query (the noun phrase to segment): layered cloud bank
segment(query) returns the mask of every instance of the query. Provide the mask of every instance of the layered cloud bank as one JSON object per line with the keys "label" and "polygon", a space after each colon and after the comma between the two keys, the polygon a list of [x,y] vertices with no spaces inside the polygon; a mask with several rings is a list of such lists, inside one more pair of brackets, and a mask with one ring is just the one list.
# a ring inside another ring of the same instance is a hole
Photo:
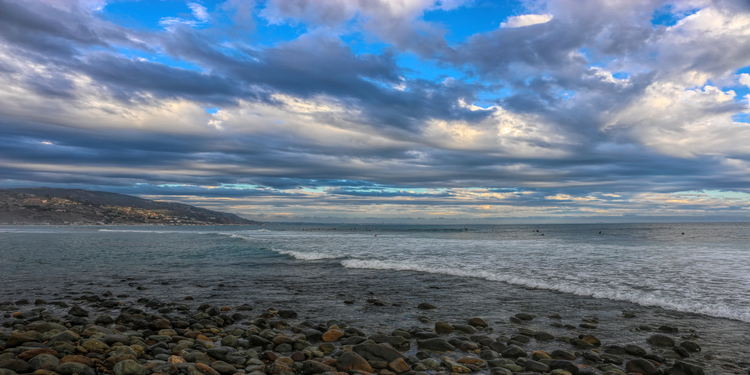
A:
{"label": "layered cloud bank", "polygon": [[563,222],[592,218],[639,222],[639,218],[746,220],[750,209],[750,6],[746,1],[587,1],[571,0],[522,2],[509,7],[478,1],[395,0],[391,1],[305,0],[160,2],[158,7],[138,2],[0,0],[0,187],[45,186],[98,189],[182,201],[263,220],[422,220],[487,221],[550,218]]}

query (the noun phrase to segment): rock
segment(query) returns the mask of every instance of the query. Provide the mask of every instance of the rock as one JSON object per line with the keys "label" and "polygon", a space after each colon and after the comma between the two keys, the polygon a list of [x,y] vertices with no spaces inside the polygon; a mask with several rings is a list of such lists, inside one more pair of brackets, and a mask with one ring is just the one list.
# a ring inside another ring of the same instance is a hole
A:
{"label": "rock", "polygon": [[436,306],[433,305],[429,303],[423,302],[424,303],[420,303],[417,308],[420,309],[425,310],[436,309]]}
{"label": "rock", "polygon": [[[629,354],[636,356],[642,356],[646,354],[647,353],[646,349],[643,348],[639,346],[633,344],[629,344],[624,347],[624,351],[628,353]],[[614,354],[619,354],[617,353],[611,353]]]}
{"label": "rock", "polygon": [[342,337],[345,333],[339,330],[334,329],[326,332],[322,335],[322,340],[325,342],[331,342],[336,341]]}
{"label": "rock", "polygon": [[594,347],[598,347],[601,346],[601,342],[598,338],[593,335],[589,334],[582,336],[581,339],[582,340],[594,346]]}
{"label": "rock", "polygon": [[529,371],[536,372],[548,372],[551,370],[549,366],[543,363],[528,359],[525,364],[524,368]]}
{"label": "rock", "polygon": [[60,361],[57,357],[49,354],[39,354],[27,362],[35,370],[47,370],[54,371],[58,366]]}
{"label": "rock", "polygon": [[473,371],[466,366],[464,366],[452,361],[452,359],[448,357],[442,357],[441,360],[443,361],[443,365],[453,374],[466,373],[470,373]]}
{"label": "rock", "polygon": [[446,322],[442,321],[439,321],[435,323],[435,332],[438,334],[449,334],[453,332],[454,331],[454,327],[450,324]]}
{"label": "rock", "polygon": [[663,325],[659,327],[659,331],[660,331],[668,333],[678,333],[678,328],[674,326],[670,325]]}
{"label": "rock", "polygon": [[96,375],[94,370],[90,367],[84,364],[76,362],[68,362],[58,366],[56,372],[62,375],[71,375],[75,374],[82,375]]}
{"label": "rock", "polygon": [[294,352],[290,357],[293,361],[297,362],[301,362],[307,359],[306,358],[305,353],[297,351],[299,352]]}
{"label": "rock", "polygon": [[659,371],[654,365],[651,361],[640,358],[630,360],[626,363],[625,368],[628,372],[640,373],[644,375],[655,375],[659,374]]}
{"label": "rock", "polygon": [[113,369],[114,375],[146,375],[146,369],[136,361],[131,359],[130,359],[119,362],[115,365]]}
{"label": "rock", "polygon": [[683,361],[677,360],[672,367],[664,372],[668,375],[705,375],[704,370],[700,367],[696,365]]}
{"label": "rock", "polygon": [[107,326],[112,324],[114,323],[114,319],[111,317],[107,315],[103,315],[98,317],[97,317],[94,322],[95,324],[99,324]]}
{"label": "rock", "polygon": [[110,349],[108,345],[101,341],[96,339],[90,339],[85,342],[84,342],[82,346],[88,351],[91,352],[103,352]]}
{"label": "rock", "polygon": [[31,359],[41,354],[49,354],[57,358],[58,353],[52,349],[44,348],[36,348],[38,349],[33,349],[25,351],[19,354],[14,358],[18,359],[23,360],[28,362]]}
{"label": "rock", "polygon": [[375,344],[361,344],[353,347],[353,352],[365,358],[368,362],[373,361],[384,361],[389,363],[399,358],[405,358],[403,355],[394,349]]}
{"label": "rock", "polygon": [[684,341],[680,343],[680,347],[684,348],[689,352],[695,353],[701,351],[701,348],[696,342],[692,341]]}
{"label": "rock", "polygon": [[567,351],[558,349],[559,350],[555,350],[550,353],[550,357],[554,359],[571,360],[575,360],[576,358],[575,354],[571,353]]}
{"label": "rock", "polygon": [[618,345],[608,345],[604,350],[605,354],[606,353],[617,355],[622,355],[627,353],[624,348]]}
{"label": "rock", "polygon": [[11,370],[17,373],[29,373],[33,371],[33,368],[25,361],[17,359],[8,359],[0,361],[0,368]]}
{"label": "rock", "polygon": [[586,359],[596,363],[602,362],[602,360],[600,356],[595,352],[590,350],[588,351],[583,352],[583,357]]}
{"label": "rock", "polygon": [[337,359],[336,366],[339,370],[339,371],[348,372],[352,370],[362,371],[370,373],[375,372],[365,358],[355,352],[346,352]]}
{"label": "rock", "polygon": [[334,372],[337,370],[330,366],[324,364],[320,362],[309,360],[302,362],[303,367],[302,368],[302,373],[307,375],[314,374],[320,374],[326,372]]}
{"label": "rock", "polygon": [[474,317],[474,318],[469,319],[467,323],[472,326],[477,327],[488,327],[488,326],[487,322],[483,319],[478,317]]}
{"label": "rock", "polygon": [[527,357],[528,355],[525,350],[515,345],[510,345],[508,348],[501,353],[503,357],[508,358],[512,358]]}
{"label": "rock", "polygon": [[597,327],[597,325],[592,323],[583,323],[579,324],[579,327],[586,329],[596,329]]}
{"label": "rock", "polygon": [[397,359],[388,363],[388,368],[394,372],[397,373],[403,373],[411,370],[410,366],[408,365],[404,359],[400,358]]}
{"label": "rock", "polygon": [[474,334],[477,330],[475,327],[468,325],[454,325],[455,330],[468,334]]}
{"label": "rock", "polygon": [[278,313],[279,316],[284,319],[292,319],[297,317],[298,315],[295,311],[291,310],[280,310]]}
{"label": "rock", "polygon": [[25,343],[30,342],[38,342],[41,338],[41,333],[34,331],[19,333],[14,333],[10,335],[6,342],[6,348],[14,348],[20,346]]}
{"label": "rock", "polygon": [[550,369],[557,370],[563,370],[568,372],[574,375],[578,374],[580,370],[575,364],[569,361],[565,360],[553,360],[547,363]]}
{"label": "rock", "polygon": [[88,367],[94,367],[94,363],[92,359],[88,357],[80,355],[69,355],[64,357],[60,360],[60,364],[68,363],[72,362],[79,363],[86,365]]}
{"label": "rock", "polygon": [[513,373],[512,371],[502,367],[494,367],[496,368],[491,368],[491,375],[513,375]]}
{"label": "rock", "polygon": [[574,339],[569,342],[576,348],[587,349],[595,347],[590,343],[581,339]]}
{"label": "rock", "polygon": [[212,368],[222,375],[231,375],[236,372],[237,369],[234,366],[222,361],[216,361],[211,364],[211,368]]}
{"label": "rock", "polygon": [[456,348],[445,340],[440,338],[432,338],[434,339],[418,340],[417,343],[419,348],[422,349],[437,351],[443,352],[448,351],[454,351]]}
{"label": "rock", "polygon": [[529,314],[525,313],[516,313],[514,317],[522,321],[529,321],[534,319],[534,315]]}
{"label": "rock", "polygon": [[310,328],[303,331],[303,333],[308,341],[322,341],[322,337],[323,333],[315,329]]}
{"label": "rock", "polygon": [[547,332],[542,331],[538,331],[533,334],[533,336],[539,341],[549,341],[554,340],[555,336]]}
{"label": "rock", "polygon": [[403,337],[397,336],[378,335],[374,335],[369,338],[379,344],[382,343],[387,343],[397,349],[408,349],[410,346],[410,341]]}
{"label": "rock", "polygon": [[76,305],[71,308],[68,312],[69,315],[77,317],[88,317],[90,313],[79,306]]}
{"label": "rock", "polygon": [[219,372],[218,372],[209,366],[205,364],[201,363],[196,363],[195,366],[196,370],[201,374],[206,375],[220,375]]}
{"label": "rock", "polygon": [[670,337],[662,334],[654,334],[647,339],[647,342],[651,344],[651,345],[658,346],[671,347],[675,345],[675,341]]}

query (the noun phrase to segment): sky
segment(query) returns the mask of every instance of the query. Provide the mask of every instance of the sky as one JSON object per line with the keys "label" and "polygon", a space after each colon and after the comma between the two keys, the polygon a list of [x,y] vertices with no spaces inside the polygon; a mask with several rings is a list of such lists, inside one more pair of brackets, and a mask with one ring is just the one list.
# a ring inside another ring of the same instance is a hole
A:
{"label": "sky", "polygon": [[469,0],[148,0],[0,0],[0,187],[54,187],[99,190],[185,203],[264,221],[309,222],[468,223],[712,221],[750,221],[750,2],[743,0],[525,0],[509,1]]}

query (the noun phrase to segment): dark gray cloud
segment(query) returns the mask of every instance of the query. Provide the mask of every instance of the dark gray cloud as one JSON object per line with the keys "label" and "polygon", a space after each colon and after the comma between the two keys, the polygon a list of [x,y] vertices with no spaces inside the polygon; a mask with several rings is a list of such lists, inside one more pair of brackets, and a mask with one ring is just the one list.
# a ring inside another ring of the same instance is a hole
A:
{"label": "dark gray cloud", "polygon": [[[370,33],[390,45],[375,53],[358,53],[344,43],[334,29],[358,12],[305,21],[317,25],[301,36],[269,46],[253,45],[250,38],[236,36],[243,21],[245,32],[255,26],[242,20],[253,4],[232,1],[214,9],[211,17],[233,19],[236,27],[226,24],[198,28],[176,23],[163,30],[136,30],[116,24],[91,7],[79,4],[0,0],[0,82],[10,89],[0,95],[0,172],[3,186],[44,185],[97,188],[141,195],[206,197],[202,204],[215,205],[210,199],[223,197],[299,208],[300,215],[312,215],[313,206],[343,205],[458,206],[496,205],[529,210],[565,205],[580,216],[587,207],[626,213],[629,205],[645,211],[661,209],[657,199],[642,196],[697,190],[749,191],[750,130],[730,117],[746,109],[748,103],[720,88],[735,85],[735,71],[750,64],[750,40],[743,36],[750,27],[750,11],[739,2],[706,3],[699,15],[671,28],[651,25],[652,14],[669,2],[591,2],[584,8],[566,0],[551,1],[537,11],[553,15],[548,22],[518,27],[502,27],[449,46],[440,27],[420,20],[422,8],[397,14],[367,4],[370,17],[355,24],[358,32]],[[423,63],[456,69],[463,75],[443,81],[411,78],[398,62],[403,53],[418,53]],[[703,209],[716,203],[713,196],[674,206],[682,210]],[[287,9],[276,16],[288,21],[296,13]],[[743,205],[716,206],[717,210],[739,210]],[[203,108],[222,108],[213,116]]]}

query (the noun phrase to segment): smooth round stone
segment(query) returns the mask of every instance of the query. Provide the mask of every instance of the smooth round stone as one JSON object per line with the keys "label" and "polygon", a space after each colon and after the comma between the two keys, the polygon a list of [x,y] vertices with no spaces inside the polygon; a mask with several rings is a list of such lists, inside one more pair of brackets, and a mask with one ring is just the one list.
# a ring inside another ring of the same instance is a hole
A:
{"label": "smooth round stone", "polygon": [[114,366],[113,370],[116,375],[145,375],[146,369],[141,365],[137,362],[131,359],[125,360],[118,363]]}
{"label": "smooth round stone", "polygon": [[33,358],[28,362],[31,367],[35,370],[49,370],[54,371],[58,366],[60,361],[57,357],[50,354],[39,354]]}
{"label": "smooth round stone", "polygon": [[[81,363],[75,362],[69,362],[60,365],[56,370],[57,373],[64,375],[71,375],[75,374],[82,375],[96,375],[93,369]],[[143,373],[138,375],[144,375]]]}

